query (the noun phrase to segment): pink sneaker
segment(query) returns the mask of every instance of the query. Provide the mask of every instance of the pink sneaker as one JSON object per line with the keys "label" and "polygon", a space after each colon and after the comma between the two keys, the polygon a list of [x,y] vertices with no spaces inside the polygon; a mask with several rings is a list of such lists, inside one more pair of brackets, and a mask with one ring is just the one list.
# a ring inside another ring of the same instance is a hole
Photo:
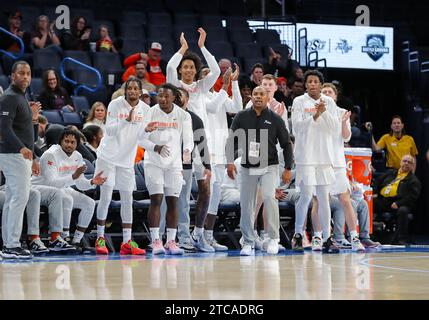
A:
{"label": "pink sneaker", "polygon": [[166,243],[165,248],[165,253],[171,255],[182,255],[184,254],[184,250],[178,247],[175,241],[174,240],[170,240],[170,241]]}
{"label": "pink sneaker", "polygon": [[162,241],[159,239],[158,239],[152,242],[152,254],[155,255],[161,254],[165,254],[165,250],[163,246]]}

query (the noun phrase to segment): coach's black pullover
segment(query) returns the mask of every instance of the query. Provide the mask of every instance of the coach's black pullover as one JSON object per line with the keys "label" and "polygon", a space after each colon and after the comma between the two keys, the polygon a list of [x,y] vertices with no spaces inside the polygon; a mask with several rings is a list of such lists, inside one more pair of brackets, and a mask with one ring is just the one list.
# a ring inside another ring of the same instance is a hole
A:
{"label": "coach's black pullover", "polygon": [[[264,167],[264,163],[268,165],[274,165],[279,164],[276,145],[278,141],[283,151],[285,163],[285,168],[291,168],[293,161],[293,153],[291,140],[283,119],[278,115],[267,107],[262,111],[260,116],[257,115],[252,107],[241,111],[234,117],[226,146],[226,153],[227,163],[230,164],[234,162],[234,155],[233,151],[234,139],[234,134],[240,129],[244,130],[246,138],[246,148],[244,151],[244,141],[239,141],[239,148],[243,148],[242,162],[242,166],[246,168]],[[261,152],[259,160],[264,161],[249,161],[249,150],[250,142],[253,141],[260,143],[261,133],[263,129],[268,130],[268,147],[261,142]]]}
{"label": "coach's black pullover", "polygon": [[25,147],[31,150],[34,150],[34,128],[32,122],[32,111],[22,91],[16,85],[11,85],[0,98],[0,153],[19,153],[22,148]]}

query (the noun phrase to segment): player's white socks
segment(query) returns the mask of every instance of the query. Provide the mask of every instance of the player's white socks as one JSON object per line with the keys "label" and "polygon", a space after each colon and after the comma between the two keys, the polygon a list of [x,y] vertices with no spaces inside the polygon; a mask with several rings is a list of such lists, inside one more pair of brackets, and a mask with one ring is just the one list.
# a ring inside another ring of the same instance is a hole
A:
{"label": "player's white socks", "polygon": [[97,225],[97,238],[103,237],[104,239],[105,229],[105,225],[101,226],[102,225]]}
{"label": "player's white socks", "polygon": [[68,229],[67,232],[65,229],[61,234],[61,236],[63,239],[67,237],[69,237],[70,234]]}
{"label": "player's white socks", "polygon": [[123,243],[127,243],[130,239],[131,241],[131,233],[132,229],[130,228],[123,228]]}
{"label": "player's white socks", "polygon": [[314,232],[314,237],[318,237],[318,238],[322,239],[322,232]]}
{"label": "player's white socks", "polygon": [[203,235],[204,231],[204,228],[195,227],[194,230],[195,237],[196,236]]}
{"label": "player's white socks", "polygon": [[354,231],[350,231],[350,235],[351,239],[352,240],[357,237],[358,237],[358,234],[356,230],[352,230]]}
{"label": "player's white socks", "polygon": [[84,232],[77,230],[76,230],[74,234],[74,239],[73,237],[72,243],[80,243],[84,235]]}
{"label": "player's white socks", "polygon": [[204,230],[204,232],[206,240],[210,240],[213,239],[213,230]]}
{"label": "player's white socks", "polygon": [[167,242],[171,241],[175,241],[176,237],[176,235],[177,229],[173,228],[167,228]]}
{"label": "player's white socks", "polygon": [[159,240],[160,239],[159,234],[159,228],[150,228],[150,231],[152,242],[156,240]]}

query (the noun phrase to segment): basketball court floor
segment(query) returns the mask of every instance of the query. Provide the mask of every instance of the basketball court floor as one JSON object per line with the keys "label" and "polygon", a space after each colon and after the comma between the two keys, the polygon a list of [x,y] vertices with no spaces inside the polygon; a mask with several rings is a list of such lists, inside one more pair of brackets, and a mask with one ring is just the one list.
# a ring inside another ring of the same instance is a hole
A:
{"label": "basketball court floor", "polygon": [[238,249],[222,254],[187,254],[182,257],[160,256],[122,257],[117,254],[106,256],[50,256],[38,257],[28,262],[23,262],[0,260],[0,299],[20,300],[41,299],[79,300],[84,299],[133,299],[156,300],[160,299],[195,300],[224,300],[259,299],[263,300],[292,299],[342,299],[361,300],[384,299],[429,299],[429,250],[385,247],[381,250],[368,251],[363,254],[343,250],[340,254],[330,255],[308,252],[301,254],[294,254],[289,250],[276,256],[259,253],[252,257],[240,257]]}

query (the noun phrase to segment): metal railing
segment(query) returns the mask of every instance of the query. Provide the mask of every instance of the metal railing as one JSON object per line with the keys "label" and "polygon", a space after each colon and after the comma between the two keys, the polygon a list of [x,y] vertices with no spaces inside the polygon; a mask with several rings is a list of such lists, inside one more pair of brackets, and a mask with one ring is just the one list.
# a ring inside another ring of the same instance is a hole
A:
{"label": "metal railing", "polygon": [[[78,95],[79,90],[83,89],[91,92],[95,92],[102,87],[102,77],[99,71],[96,69],[77,60],[70,57],[67,57],[62,60],[60,67],[60,74],[63,79],[68,82],[75,86],[74,91],[74,95]],[[64,67],[66,62],[69,62],[74,63],[86,69],[95,73],[97,77],[97,84],[95,87],[84,84],[79,84],[76,80],[70,79],[70,78],[66,76]]]}
{"label": "metal railing", "polygon": [[14,54],[3,49],[0,49],[0,52],[13,59],[16,60],[20,58],[24,55],[24,51],[25,47],[23,42],[22,39],[9,31],[1,27],[0,28],[0,32],[2,32],[8,35],[12,38],[18,42],[20,49],[18,53],[16,54]]}

